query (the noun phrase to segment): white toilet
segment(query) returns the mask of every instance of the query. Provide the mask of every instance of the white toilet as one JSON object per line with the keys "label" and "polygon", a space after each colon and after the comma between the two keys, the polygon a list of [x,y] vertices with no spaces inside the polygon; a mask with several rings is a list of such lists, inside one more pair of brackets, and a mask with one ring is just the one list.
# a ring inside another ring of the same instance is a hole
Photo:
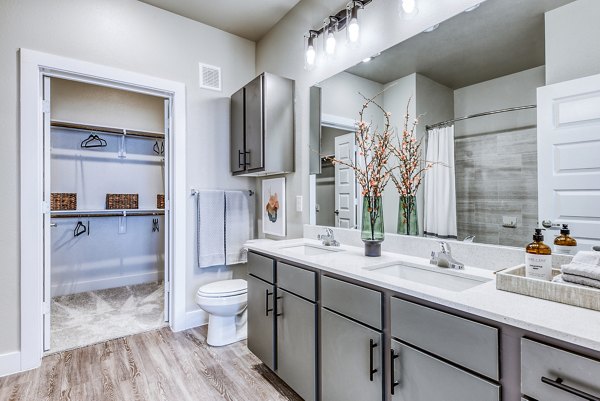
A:
{"label": "white toilet", "polygon": [[246,316],[247,298],[247,284],[246,280],[240,279],[233,279],[214,282],[201,286],[196,295],[196,303],[205,311],[209,314],[207,343],[212,346],[222,346],[246,339],[247,335],[247,320]]}

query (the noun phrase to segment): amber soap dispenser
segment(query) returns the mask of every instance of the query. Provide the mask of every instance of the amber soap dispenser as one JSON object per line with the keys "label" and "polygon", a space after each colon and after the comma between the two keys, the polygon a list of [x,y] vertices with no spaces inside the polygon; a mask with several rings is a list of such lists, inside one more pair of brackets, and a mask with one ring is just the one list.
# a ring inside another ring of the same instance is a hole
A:
{"label": "amber soap dispenser", "polygon": [[570,232],[568,224],[563,224],[560,231],[560,235],[555,238],[554,243],[554,249],[555,253],[559,253],[569,255],[575,255],[577,250],[577,242],[574,238],[570,236]]}
{"label": "amber soap dispenser", "polygon": [[552,262],[551,255],[552,251],[550,247],[544,243],[544,237],[541,228],[536,228],[533,237],[533,242],[526,246],[526,277],[550,281],[552,278]]}

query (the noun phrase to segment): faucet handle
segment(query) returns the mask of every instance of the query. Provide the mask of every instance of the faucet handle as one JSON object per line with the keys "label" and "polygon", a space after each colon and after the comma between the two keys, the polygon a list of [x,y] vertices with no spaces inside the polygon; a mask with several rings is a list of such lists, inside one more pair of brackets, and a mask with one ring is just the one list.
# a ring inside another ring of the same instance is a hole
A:
{"label": "faucet handle", "polygon": [[445,254],[450,255],[451,254],[451,250],[450,246],[447,242],[443,241],[440,241],[441,248],[441,252]]}

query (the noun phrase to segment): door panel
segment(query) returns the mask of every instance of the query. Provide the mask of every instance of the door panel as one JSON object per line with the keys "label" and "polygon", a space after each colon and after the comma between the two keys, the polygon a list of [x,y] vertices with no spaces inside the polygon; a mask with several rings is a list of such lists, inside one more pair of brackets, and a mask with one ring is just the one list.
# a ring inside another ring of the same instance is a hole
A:
{"label": "door panel", "polygon": [[429,401],[433,400],[456,401],[474,400],[481,401],[500,401],[500,386],[482,379],[408,346],[392,340],[392,349],[398,357],[393,360],[392,381],[398,385],[394,385],[392,401]]}
{"label": "door panel", "polygon": [[259,279],[249,275],[248,280],[248,331],[247,342],[249,350],[254,354],[272,370],[275,370],[275,345],[274,340],[275,336],[274,313],[274,286],[266,283]]}
{"label": "door panel", "polygon": [[244,89],[242,88],[231,96],[230,125],[230,169],[232,173],[241,172],[245,170],[244,159],[244,132],[245,128],[244,121]]}
{"label": "door panel", "polygon": [[[346,401],[350,400],[371,401],[382,401],[383,397],[382,337],[381,333],[336,314],[326,309],[322,309],[321,318],[322,391],[322,399],[328,401]],[[373,368],[378,371],[370,375],[370,357],[371,351],[373,356]],[[376,346],[372,349],[370,343],[371,339]]]}
{"label": "door panel", "polygon": [[578,239],[580,249],[589,249],[589,244],[600,244],[600,209],[597,205],[600,201],[600,159],[598,155],[600,151],[600,75],[597,75],[544,87],[538,89],[538,182],[539,216],[540,221],[550,221],[554,224],[568,223],[574,236]]}
{"label": "door panel", "polygon": [[317,372],[316,357],[316,304],[302,299],[286,291],[278,290],[277,329],[277,374],[306,401],[314,401],[316,397],[316,376]]}
{"label": "door panel", "polygon": [[44,255],[43,268],[44,272],[43,299],[43,347],[44,351],[50,350],[51,338],[51,327],[50,323],[51,319],[51,219],[50,208],[51,186],[51,157],[50,153],[51,145],[50,141],[51,125],[50,101],[51,85],[51,77],[43,76],[43,100],[44,104],[43,121],[43,161],[44,165],[43,184],[43,196],[45,204],[44,211],[44,235],[43,239],[44,249]]}
{"label": "door panel", "polygon": [[263,116],[263,76],[261,75],[249,83],[245,88],[245,162],[247,170],[255,170],[264,168],[264,162],[263,151],[264,147]]}
{"label": "door panel", "polygon": [[[335,193],[336,227],[347,228],[353,228],[356,224],[356,207],[355,203],[356,195],[356,182],[354,170],[346,165],[335,163]],[[354,163],[355,157],[355,136],[353,132],[349,134],[341,135],[335,138],[335,159],[349,163]]]}
{"label": "door panel", "polygon": [[164,194],[165,198],[164,233],[164,282],[164,322],[170,322],[171,286],[171,277],[172,273],[171,269],[172,265],[171,260],[171,239],[170,218],[171,214],[170,207],[170,184],[169,177],[171,156],[170,155],[170,139],[172,130],[171,127],[171,99],[164,99],[164,117],[165,137],[163,142],[165,147],[164,155],[165,159],[164,164]]}

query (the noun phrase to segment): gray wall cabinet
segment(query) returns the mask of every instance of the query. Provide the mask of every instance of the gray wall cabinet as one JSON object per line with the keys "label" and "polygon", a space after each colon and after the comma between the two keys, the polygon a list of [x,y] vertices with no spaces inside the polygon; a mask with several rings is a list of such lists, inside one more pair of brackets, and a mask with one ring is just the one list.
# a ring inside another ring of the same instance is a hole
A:
{"label": "gray wall cabinet", "polygon": [[371,401],[381,401],[383,397],[383,372],[382,359],[383,337],[381,333],[368,327],[326,309],[322,309],[321,316],[322,390],[322,399],[329,401],[346,401],[350,400]]}
{"label": "gray wall cabinet", "polygon": [[264,72],[231,96],[230,127],[230,164],[232,175],[261,176],[294,172],[294,81]]}

